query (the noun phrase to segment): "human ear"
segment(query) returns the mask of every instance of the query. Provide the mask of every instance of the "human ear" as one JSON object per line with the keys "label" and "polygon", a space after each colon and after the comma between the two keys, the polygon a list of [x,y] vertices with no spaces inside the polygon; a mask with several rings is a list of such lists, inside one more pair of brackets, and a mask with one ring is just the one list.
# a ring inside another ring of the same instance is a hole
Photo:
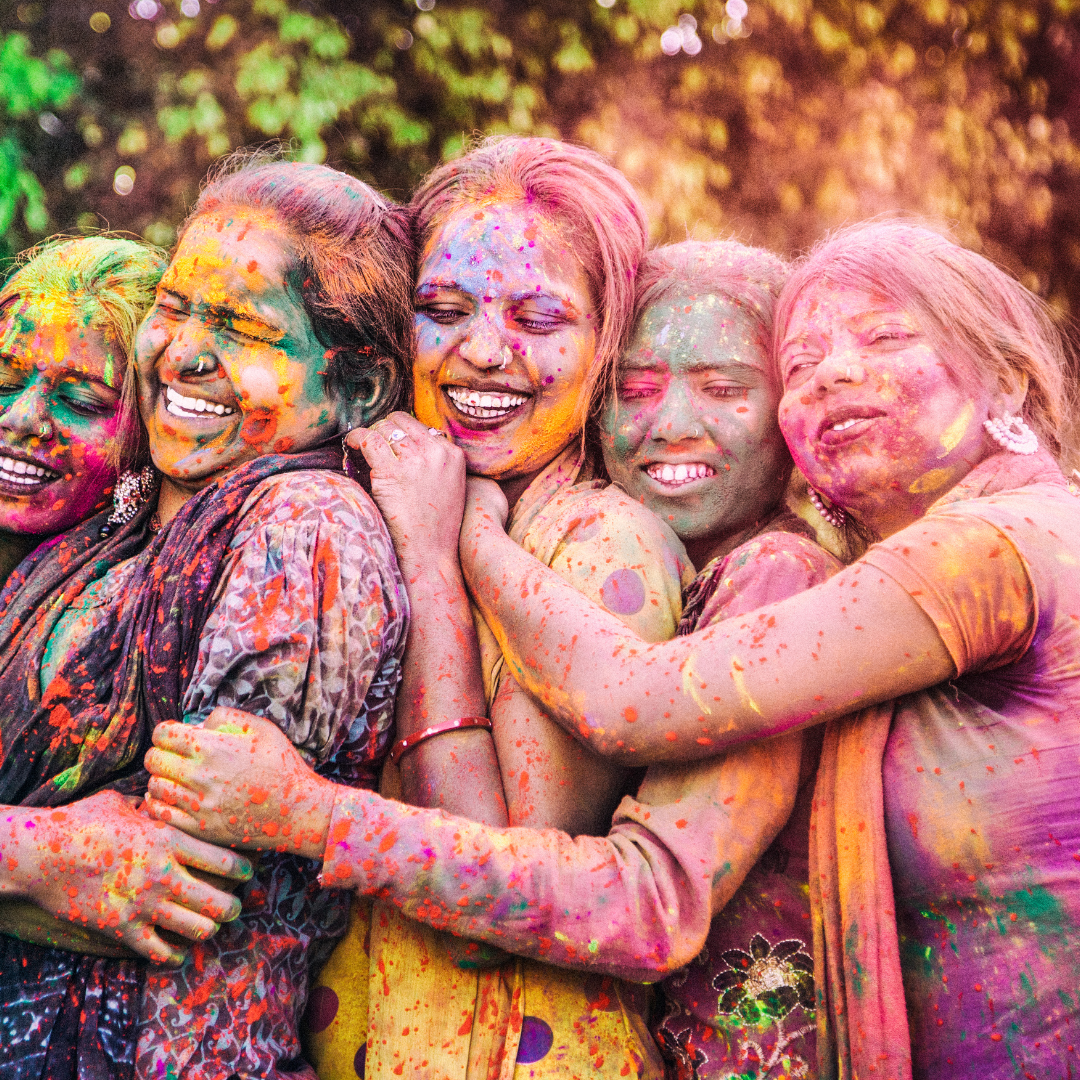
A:
{"label": "human ear", "polygon": [[994,415],[1021,415],[1027,395],[1029,384],[1029,378],[1027,373],[1013,371],[1010,379],[1002,381],[1002,385],[995,397],[994,406],[998,410]]}
{"label": "human ear", "polygon": [[341,403],[341,411],[347,427],[367,427],[391,411],[397,404],[398,380],[389,364],[376,363],[364,375],[353,381]]}

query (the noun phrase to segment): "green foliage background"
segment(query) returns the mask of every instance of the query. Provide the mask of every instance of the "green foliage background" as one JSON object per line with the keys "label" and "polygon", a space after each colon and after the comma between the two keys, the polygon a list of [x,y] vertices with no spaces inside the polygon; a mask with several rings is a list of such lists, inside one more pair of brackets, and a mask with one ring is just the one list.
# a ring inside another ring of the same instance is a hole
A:
{"label": "green foliage background", "polygon": [[[8,253],[53,230],[111,226],[169,244],[211,161],[235,147],[277,139],[291,141],[302,158],[336,164],[403,200],[423,173],[480,132],[554,133],[604,150],[638,184],[648,201],[656,241],[732,235],[793,254],[842,221],[901,208],[953,222],[962,239],[1000,260],[1062,310],[1080,311],[1080,0],[748,0],[749,12],[736,35],[721,0],[527,0],[436,0],[339,0],[162,0],[154,19],[135,18],[119,0],[8,3],[0,12],[0,233]],[[660,34],[691,15],[701,51],[665,56]],[[122,197],[112,185],[118,167],[134,170],[134,187]]]}

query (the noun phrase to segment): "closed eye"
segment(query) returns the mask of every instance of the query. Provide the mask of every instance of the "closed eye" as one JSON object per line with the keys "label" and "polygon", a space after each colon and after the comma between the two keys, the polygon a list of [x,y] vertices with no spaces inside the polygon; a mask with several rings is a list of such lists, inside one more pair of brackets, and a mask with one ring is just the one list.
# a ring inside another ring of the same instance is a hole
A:
{"label": "closed eye", "polygon": [[462,304],[442,302],[444,303],[427,303],[417,307],[417,312],[437,323],[443,325],[451,325],[465,317],[471,312]]}

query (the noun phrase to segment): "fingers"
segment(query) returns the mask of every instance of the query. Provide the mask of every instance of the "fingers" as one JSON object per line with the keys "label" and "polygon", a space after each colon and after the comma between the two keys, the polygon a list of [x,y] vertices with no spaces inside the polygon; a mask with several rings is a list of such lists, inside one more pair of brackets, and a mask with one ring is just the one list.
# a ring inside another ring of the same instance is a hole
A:
{"label": "fingers", "polygon": [[[220,922],[194,911],[187,907],[165,900],[154,913],[153,922],[155,926],[169,930],[193,941],[199,941],[213,936],[220,928]],[[236,901],[237,912],[239,910],[239,901]]]}
{"label": "fingers", "polygon": [[397,458],[392,448],[383,435],[375,429],[357,428],[352,431],[346,439],[349,447],[360,451],[373,473],[386,472],[392,473],[396,465]]}
{"label": "fingers", "polygon": [[187,793],[193,796],[196,792],[196,786],[192,781],[198,773],[198,765],[189,759],[172,752],[153,748],[146,753],[144,760],[145,767],[152,777],[160,777],[192,789]]}
{"label": "fingers", "polygon": [[[200,807],[199,795],[184,784],[163,776],[154,774],[149,779],[145,807],[156,820],[163,821],[185,832],[199,832],[199,823],[195,817]],[[148,770],[151,764],[148,759]]]}
{"label": "fingers", "polygon": [[162,750],[185,757],[192,757],[198,752],[197,735],[202,729],[197,726],[171,721],[165,721],[155,726],[152,736],[153,745]]}
{"label": "fingers", "polygon": [[[178,833],[176,845],[176,854],[181,863],[222,877],[244,881],[250,879],[253,873],[253,867],[249,860],[236,852],[207,843],[183,833]],[[216,895],[221,896],[227,895],[213,890]]]}
{"label": "fingers", "polygon": [[187,955],[182,951],[168,944],[159,936],[153,926],[141,920],[132,920],[121,933],[121,939],[128,948],[154,963],[162,966],[181,967]]}
{"label": "fingers", "polygon": [[213,730],[240,735],[247,735],[257,733],[267,727],[279,730],[275,725],[265,719],[234,708],[219,706],[212,711],[202,725],[203,730]]}

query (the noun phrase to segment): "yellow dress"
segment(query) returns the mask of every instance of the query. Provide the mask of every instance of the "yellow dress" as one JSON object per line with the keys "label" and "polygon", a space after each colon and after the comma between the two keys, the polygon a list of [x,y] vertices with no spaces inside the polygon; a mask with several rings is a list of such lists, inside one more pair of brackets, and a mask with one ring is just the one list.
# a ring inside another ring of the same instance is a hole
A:
{"label": "yellow dress", "polygon": [[[480,970],[459,968],[444,947],[445,934],[403,917],[390,901],[354,900],[349,929],[316,982],[308,1012],[307,1053],[322,1080],[387,1080],[403,1076],[439,1080],[525,1080],[628,1077],[660,1080],[664,1066],[646,1026],[648,989],[610,977],[551,966],[529,959],[513,958],[498,967]],[[515,506],[508,527],[509,536],[651,642],[673,637],[681,614],[681,592],[694,576],[681,544],[666,525],[616,487],[595,479],[576,444],[551,463],[532,483]],[[494,701],[504,665],[495,636],[478,616],[478,633],[487,700]]]}

